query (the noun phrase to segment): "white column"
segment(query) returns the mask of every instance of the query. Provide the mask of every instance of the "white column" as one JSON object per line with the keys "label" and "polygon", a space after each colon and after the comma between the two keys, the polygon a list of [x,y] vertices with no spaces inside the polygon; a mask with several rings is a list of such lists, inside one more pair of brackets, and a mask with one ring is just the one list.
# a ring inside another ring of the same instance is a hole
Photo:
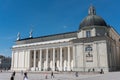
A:
{"label": "white column", "polygon": [[16,67],[17,69],[18,57],[18,51],[15,51],[14,56],[14,71],[15,69]]}
{"label": "white column", "polygon": [[11,70],[13,70],[14,66],[14,51],[12,51],[12,57],[11,66]]}
{"label": "white column", "polygon": [[69,72],[70,70],[70,47],[68,45],[68,68],[67,68]]}
{"label": "white column", "polygon": [[100,60],[99,49],[99,45],[100,44],[96,43],[96,47],[97,55],[97,66],[99,69],[100,65]]}
{"label": "white column", "polygon": [[40,49],[40,56],[39,65],[39,69],[41,72],[42,68],[42,49]]}
{"label": "white column", "polygon": [[19,52],[21,51],[18,51],[17,58],[17,69],[19,66]]}
{"label": "white column", "polygon": [[60,47],[60,64],[61,72],[63,70],[62,61],[63,61],[62,58],[62,47]]}
{"label": "white column", "polygon": [[76,50],[75,52],[76,45],[74,45],[73,48],[73,70],[77,69],[76,68]]}
{"label": "white column", "polygon": [[25,60],[26,58],[25,54],[26,56],[26,51],[24,49],[23,52],[24,56],[23,54],[24,58],[23,56],[24,59],[23,64],[24,69],[25,67]]}
{"label": "white column", "polygon": [[26,48],[25,52],[24,57],[25,55],[24,60],[24,66],[26,70],[29,70],[27,66],[28,65],[27,61],[28,63],[28,50]]}
{"label": "white column", "polygon": [[31,64],[30,59],[30,50],[28,50],[27,53],[27,58],[28,56],[26,63],[27,61],[26,65],[27,63],[27,69],[30,70],[30,62]]}
{"label": "white column", "polygon": [[48,49],[46,49],[46,71],[48,68]]}
{"label": "white column", "polygon": [[[82,50],[83,50],[83,71],[85,72],[86,69],[86,55],[85,55],[85,50],[84,50],[85,49],[85,46],[83,42],[83,45],[82,45],[83,47],[82,47],[83,49]],[[78,62],[79,60],[78,60],[78,57],[77,57],[77,61],[76,62]],[[79,63],[76,64],[77,67],[78,68],[78,65]],[[77,56],[77,55],[76,55]]]}
{"label": "white column", "polygon": [[36,70],[36,50],[34,50],[34,70]]}
{"label": "white column", "polygon": [[55,48],[53,48],[53,71],[55,71]]}

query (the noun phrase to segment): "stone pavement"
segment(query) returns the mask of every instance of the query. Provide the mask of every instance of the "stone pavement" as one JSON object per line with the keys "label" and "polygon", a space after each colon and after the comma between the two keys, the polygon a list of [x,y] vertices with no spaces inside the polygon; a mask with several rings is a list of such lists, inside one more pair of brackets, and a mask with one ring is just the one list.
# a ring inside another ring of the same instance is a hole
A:
{"label": "stone pavement", "polygon": [[[55,78],[51,78],[50,72],[41,72],[43,73],[37,72],[38,73],[32,72],[28,72],[28,76],[29,80],[120,80],[120,72],[111,72],[103,74],[93,73],[78,73],[78,77],[75,77],[75,72],[67,73],[69,72],[65,73],[67,72],[62,72],[56,73],[54,74]],[[1,72],[0,75],[0,80],[10,80],[11,74],[13,73],[9,72]],[[15,79],[13,80],[23,80],[23,75],[21,73],[17,72],[15,76]],[[45,75],[47,74],[47,79],[45,79]]]}

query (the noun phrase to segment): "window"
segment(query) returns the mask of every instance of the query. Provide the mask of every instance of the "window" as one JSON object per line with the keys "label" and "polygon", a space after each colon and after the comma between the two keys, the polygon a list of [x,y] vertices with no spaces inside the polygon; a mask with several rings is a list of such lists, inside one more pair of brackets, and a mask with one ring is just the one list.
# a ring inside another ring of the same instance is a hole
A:
{"label": "window", "polygon": [[89,45],[88,45],[85,47],[85,51],[92,51],[92,47]]}
{"label": "window", "polygon": [[86,37],[90,37],[91,36],[91,32],[90,31],[86,31]]}

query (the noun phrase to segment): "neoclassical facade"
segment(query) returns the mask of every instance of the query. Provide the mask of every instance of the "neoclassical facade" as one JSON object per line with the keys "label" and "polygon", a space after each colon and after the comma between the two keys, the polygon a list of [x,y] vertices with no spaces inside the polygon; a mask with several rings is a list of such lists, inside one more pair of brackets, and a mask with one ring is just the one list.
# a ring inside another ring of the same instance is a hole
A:
{"label": "neoclassical facade", "polygon": [[78,30],[73,32],[64,33],[38,37],[32,37],[32,33],[30,33],[30,38],[20,39],[20,34],[19,34],[15,45],[12,46],[12,57],[11,70],[15,70],[18,71],[22,70],[29,71],[87,71],[91,69],[94,69],[95,71],[99,71],[102,69],[107,72],[110,71],[120,70],[120,35],[115,31],[113,27],[107,25],[103,18],[99,17],[101,16],[96,15],[96,11],[94,7],[92,6],[90,6],[88,10],[88,14],[81,22]]}

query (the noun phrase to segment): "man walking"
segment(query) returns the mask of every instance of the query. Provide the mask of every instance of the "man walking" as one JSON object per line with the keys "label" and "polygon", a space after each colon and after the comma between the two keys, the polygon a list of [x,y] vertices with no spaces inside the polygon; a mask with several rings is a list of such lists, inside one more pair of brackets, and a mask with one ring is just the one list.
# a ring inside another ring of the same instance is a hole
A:
{"label": "man walking", "polygon": [[54,75],[52,71],[51,74],[51,78],[54,78]]}

